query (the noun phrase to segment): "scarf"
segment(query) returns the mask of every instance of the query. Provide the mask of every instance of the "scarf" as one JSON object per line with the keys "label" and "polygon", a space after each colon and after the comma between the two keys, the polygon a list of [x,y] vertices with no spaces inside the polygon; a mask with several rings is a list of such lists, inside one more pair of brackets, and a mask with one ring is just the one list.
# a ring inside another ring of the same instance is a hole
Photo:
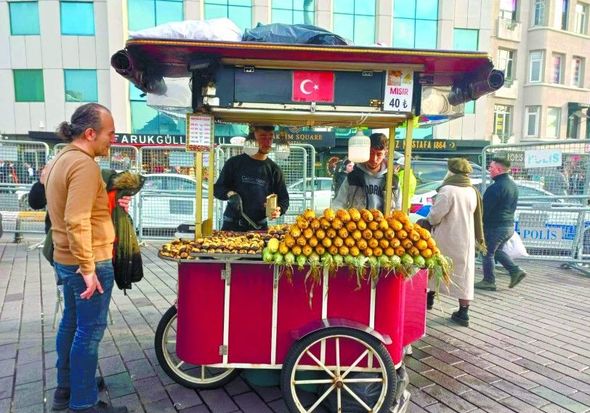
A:
{"label": "scarf", "polygon": [[485,242],[482,217],[483,213],[482,199],[478,190],[473,186],[469,177],[463,174],[451,174],[445,178],[441,186],[437,190],[446,185],[461,187],[471,187],[475,190],[477,202],[476,208],[474,212],[474,230],[476,242],[476,249],[485,255],[487,252],[487,247]]}

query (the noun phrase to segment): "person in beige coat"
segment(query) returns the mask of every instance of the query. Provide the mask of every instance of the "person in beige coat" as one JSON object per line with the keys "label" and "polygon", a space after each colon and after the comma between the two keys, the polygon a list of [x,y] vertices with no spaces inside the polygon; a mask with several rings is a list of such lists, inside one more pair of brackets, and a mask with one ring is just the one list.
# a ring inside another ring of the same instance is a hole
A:
{"label": "person in beige coat", "polygon": [[[469,325],[468,307],[474,296],[475,254],[476,247],[480,249],[485,248],[485,244],[483,234],[481,197],[477,189],[473,187],[468,176],[473,170],[468,161],[462,158],[454,158],[448,160],[448,167],[449,171],[438,192],[427,219],[432,226],[432,234],[442,254],[451,258],[453,263],[453,272],[451,285],[440,287],[441,293],[459,299],[459,310],[453,313],[451,319],[458,324],[465,326]],[[435,286],[431,285],[429,296],[429,304],[433,302]]]}

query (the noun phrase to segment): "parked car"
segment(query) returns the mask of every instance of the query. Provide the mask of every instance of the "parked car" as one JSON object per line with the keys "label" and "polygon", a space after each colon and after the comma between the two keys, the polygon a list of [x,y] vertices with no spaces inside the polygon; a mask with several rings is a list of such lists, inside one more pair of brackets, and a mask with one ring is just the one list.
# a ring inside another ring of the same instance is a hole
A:
{"label": "parked car", "polygon": [[[332,178],[326,177],[316,177],[312,186],[312,178],[306,178],[305,189],[303,183],[303,178],[286,187],[289,193],[290,199],[289,215],[297,215],[303,212],[305,208],[311,207],[312,196],[314,201],[314,210],[317,212],[322,212],[331,205],[331,200],[333,196],[332,185]],[[303,200],[303,193],[305,197]]]}
{"label": "parked car", "polygon": [[[429,159],[413,159],[411,162],[411,167],[417,180],[418,185],[430,182],[442,181],[448,172],[447,160]],[[473,168],[473,173],[469,176],[476,178],[482,176],[482,167],[476,164],[470,163]]]}
{"label": "parked car", "polygon": [[[159,173],[157,174],[145,174],[146,181],[140,194],[141,202],[137,204],[136,214],[141,220],[142,229],[149,229],[148,233],[154,233],[164,235],[168,235],[171,231],[160,231],[165,229],[174,230],[181,224],[195,224],[195,208],[196,186],[194,178],[186,175],[167,173]],[[208,185],[203,182],[203,211],[206,218],[208,194]],[[139,221],[135,220],[135,224],[139,226]],[[132,205],[133,212],[136,205]]]}

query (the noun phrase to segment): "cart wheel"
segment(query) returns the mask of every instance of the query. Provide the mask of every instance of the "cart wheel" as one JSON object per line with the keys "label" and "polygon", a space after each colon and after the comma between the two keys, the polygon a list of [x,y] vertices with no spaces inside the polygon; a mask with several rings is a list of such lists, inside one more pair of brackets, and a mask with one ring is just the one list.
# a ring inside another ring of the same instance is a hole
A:
{"label": "cart wheel", "polygon": [[186,387],[197,389],[207,389],[220,387],[232,380],[239,372],[236,368],[222,368],[194,365],[183,362],[176,354],[176,338],[177,316],[177,308],[173,304],[162,317],[157,328],[155,338],[155,350],[158,362],[167,375],[176,382]]}
{"label": "cart wheel", "polygon": [[[281,375],[281,385],[284,399],[291,412],[312,412],[324,401],[333,411],[360,412],[386,412],[393,405],[395,397],[396,379],[395,367],[385,346],[376,338],[359,330],[343,327],[333,327],[317,331],[296,342],[288,352]],[[309,389],[315,386],[318,398],[310,397]],[[326,354],[332,354],[329,366],[324,362]],[[341,360],[341,354],[345,357],[347,361]]]}

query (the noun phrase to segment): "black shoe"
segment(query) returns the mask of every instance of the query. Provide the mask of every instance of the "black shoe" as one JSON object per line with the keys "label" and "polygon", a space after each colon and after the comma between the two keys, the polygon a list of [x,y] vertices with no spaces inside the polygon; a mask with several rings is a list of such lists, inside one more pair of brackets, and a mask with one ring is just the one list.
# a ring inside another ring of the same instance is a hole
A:
{"label": "black shoe", "polygon": [[[67,409],[69,405],[70,395],[70,388],[61,388],[57,387],[55,391],[52,406],[52,410],[56,411],[59,410],[63,410]],[[96,377],[96,381],[99,393],[106,389],[106,385],[103,376],[98,376],[100,377]]]}
{"label": "black shoe", "polygon": [[467,313],[462,313],[461,311],[457,311],[452,314],[451,319],[451,320],[460,325],[465,327],[469,327],[469,317]]}
{"label": "black shoe", "polygon": [[76,410],[68,409],[68,413],[128,413],[127,407],[115,407],[106,403],[100,400],[96,405],[90,408],[81,410]]}
{"label": "black shoe", "polygon": [[428,291],[427,294],[427,309],[430,310],[433,308],[434,304],[435,296],[435,292],[433,291]]}
{"label": "black shoe", "polygon": [[523,270],[519,270],[519,271],[513,274],[511,274],[511,280],[509,286],[509,288],[513,288],[517,285],[525,278],[527,274]]}

